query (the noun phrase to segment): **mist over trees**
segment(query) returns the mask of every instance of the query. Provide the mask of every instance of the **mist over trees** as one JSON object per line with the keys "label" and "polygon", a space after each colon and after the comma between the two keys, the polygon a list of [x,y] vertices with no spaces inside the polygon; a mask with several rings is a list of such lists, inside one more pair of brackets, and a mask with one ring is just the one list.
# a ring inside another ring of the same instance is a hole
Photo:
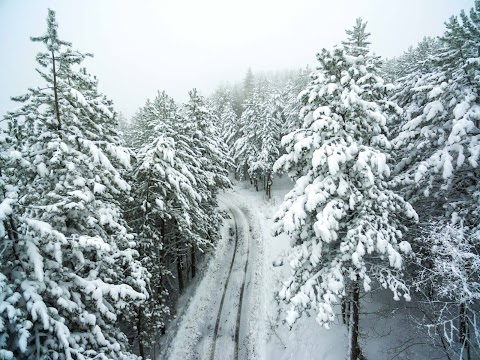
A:
{"label": "mist over trees", "polygon": [[276,212],[273,233],[289,235],[291,247],[283,262],[291,268],[290,276],[282,279],[275,297],[290,307],[283,317],[290,328],[305,315],[313,315],[324,328],[340,320],[349,330],[348,359],[364,359],[362,331],[363,296],[370,292],[374,298],[386,288],[391,298],[413,309],[409,318],[428,345],[441,350],[446,359],[477,359],[480,355],[480,191],[479,184],[480,132],[480,0],[472,10],[451,17],[441,38],[426,38],[397,58],[383,59],[370,51],[368,23],[359,17],[337,47],[319,50],[316,68],[261,74],[249,68],[242,82],[218,88],[206,98],[193,88],[186,103],[181,104],[160,90],[128,120],[116,111],[113,102],[98,90],[98,81],[82,64],[91,54],[80,52],[60,37],[54,11],[48,11],[46,34],[30,38],[44,47],[36,58],[43,84],[13,98],[20,106],[4,115],[7,127],[0,132],[0,359],[151,359],[175,315],[179,298],[198,275],[216,246],[225,214],[218,211],[218,195],[238,181],[250,181],[252,191],[264,191],[266,200],[271,197],[278,174],[288,174],[294,185]]}

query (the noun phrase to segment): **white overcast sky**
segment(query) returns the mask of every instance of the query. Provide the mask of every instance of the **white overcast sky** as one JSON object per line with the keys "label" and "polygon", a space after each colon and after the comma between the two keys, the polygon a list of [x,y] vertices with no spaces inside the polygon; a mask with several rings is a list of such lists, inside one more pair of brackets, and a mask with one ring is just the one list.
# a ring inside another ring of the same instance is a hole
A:
{"label": "white overcast sky", "polygon": [[427,35],[434,36],[443,34],[444,23],[449,17],[473,6],[473,0],[258,0],[181,0],[157,1],[85,0],[78,1],[62,0],[0,0],[0,116],[16,105],[9,100],[10,96],[22,94],[28,87],[40,84],[40,80],[35,71],[35,55],[40,45],[31,43],[29,37],[43,34],[46,28],[47,7],[56,10],[60,36],[65,40],[72,42],[74,48],[92,53],[96,56],[86,64],[89,71],[99,77],[101,90],[114,100],[117,109],[130,116],[159,90],[164,90],[180,102],[185,100],[189,89],[196,87],[206,95],[222,82],[241,80],[249,67],[254,71],[293,69],[315,64],[315,54],[323,47],[329,48],[345,38],[345,29],[352,27],[357,16],[368,20],[373,52],[386,57],[398,55]]}

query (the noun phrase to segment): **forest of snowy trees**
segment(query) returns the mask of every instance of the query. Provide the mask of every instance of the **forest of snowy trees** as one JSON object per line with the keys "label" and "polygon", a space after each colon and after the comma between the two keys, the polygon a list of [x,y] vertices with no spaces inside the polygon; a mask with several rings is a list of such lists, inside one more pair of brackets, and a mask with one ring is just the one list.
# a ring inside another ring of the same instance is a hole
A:
{"label": "forest of snowy trees", "polygon": [[290,277],[284,278],[273,296],[289,305],[284,325],[291,327],[305,315],[313,315],[326,329],[339,318],[349,330],[348,359],[366,359],[359,340],[362,335],[362,299],[365,294],[388,288],[393,299],[409,303],[414,315],[409,320],[449,359],[478,359],[480,355],[480,97],[480,0],[476,0],[473,10],[451,17],[441,38],[426,38],[397,58],[384,59],[371,52],[367,22],[359,18],[338,46],[318,52],[316,68],[262,75],[249,70],[242,83],[220,87],[206,98],[193,88],[182,105],[161,90],[128,120],[116,111],[113,102],[98,90],[98,81],[81,63],[92,54],[80,52],[60,37],[54,11],[48,11],[46,34],[30,39],[44,46],[36,59],[43,84],[13,98],[20,106],[4,115],[0,129],[0,359],[148,359],[176,313],[178,299],[198,273],[206,254],[214,252],[224,214],[218,210],[218,195],[240,179],[250,183],[252,191],[263,191],[270,199],[278,176],[286,173],[292,180],[292,188],[278,208],[272,233],[289,235],[292,247],[281,263],[291,268]]}

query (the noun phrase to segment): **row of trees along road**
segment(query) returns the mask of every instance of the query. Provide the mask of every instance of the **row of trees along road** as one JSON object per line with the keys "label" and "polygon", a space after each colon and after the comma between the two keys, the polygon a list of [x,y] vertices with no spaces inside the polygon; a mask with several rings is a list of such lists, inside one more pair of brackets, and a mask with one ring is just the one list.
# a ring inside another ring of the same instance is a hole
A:
{"label": "row of trees along road", "polygon": [[71,44],[60,39],[54,11],[48,11],[47,34],[31,39],[44,45],[45,50],[37,55],[38,70],[44,85],[29,89],[27,94],[13,98],[22,106],[3,117],[8,127],[0,136],[0,358],[119,359],[149,358],[156,341],[175,311],[175,302],[188,279],[195,276],[198,255],[212,248],[218,237],[218,228],[221,218],[216,209],[218,191],[230,187],[225,149],[221,146],[215,125],[217,120],[195,89],[190,92],[190,100],[179,108],[165,93],[161,93],[138,112],[127,134],[128,148],[117,131],[119,118],[110,100],[98,91],[97,80],[82,67],[83,60],[92,55],[73,50]]}

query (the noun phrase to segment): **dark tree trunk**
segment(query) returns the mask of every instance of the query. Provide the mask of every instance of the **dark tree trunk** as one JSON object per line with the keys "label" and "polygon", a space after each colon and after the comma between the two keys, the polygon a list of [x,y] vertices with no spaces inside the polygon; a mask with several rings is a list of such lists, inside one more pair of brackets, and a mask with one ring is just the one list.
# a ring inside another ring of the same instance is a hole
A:
{"label": "dark tree trunk", "polygon": [[465,304],[461,302],[459,309],[459,342],[463,344],[464,342],[465,344],[466,336],[466,315]]}
{"label": "dark tree trunk", "polygon": [[467,310],[465,304],[466,303],[461,303],[459,309],[459,340],[460,344],[466,348],[467,352],[467,360],[471,360],[470,348],[469,335],[469,326],[467,314]]}
{"label": "dark tree trunk", "polygon": [[272,181],[272,177],[270,171],[267,176],[266,185],[267,183],[266,194],[271,200],[271,193]]}
{"label": "dark tree trunk", "polygon": [[179,293],[182,293],[184,289],[184,284],[182,272],[182,267],[181,256],[179,255],[176,256],[176,261],[177,273],[179,289]]}
{"label": "dark tree trunk", "polygon": [[349,325],[350,313],[350,297],[348,294],[346,297],[342,299],[341,305],[342,313],[342,320],[344,325]]}
{"label": "dark tree trunk", "polygon": [[191,252],[191,271],[192,277],[193,279],[196,275],[196,262],[195,253],[195,249],[192,245]]}
{"label": "dark tree trunk", "polygon": [[145,347],[141,333],[142,332],[143,318],[143,312],[141,308],[139,308],[138,315],[137,325],[137,329],[139,336],[139,352],[142,359],[145,359]]}
{"label": "dark tree trunk", "polygon": [[[165,237],[166,229],[166,222],[165,220],[161,218],[160,221],[160,230],[161,240],[164,244],[167,243],[166,236]],[[159,268],[163,268],[161,267],[167,262],[165,261],[164,263],[164,253],[159,253],[158,259],[158,264]],[[158,246],[155,247],[158,248]]]}
{"label": "dark tree trunk", "polygon": [[12,215],[8,215],[8,221],[6,220],[3,221],[5,230],[6,230],[8,239],[11,241],[18,241],[18,234],[16,226]]}
{"label": "dark tree trunk", "polygon": [[352,288],[351,313],[350,324],[350,360],[357,360],[361,359],[361,353],[360,348],[358,343],[359,333],[359,309],[360,305],[359,301],[360,295],[360,290],[359,286],[358,281],[354,281]]}
{"label": "dark tree trunk", "polygon": [[62,129],[61,128],[61,124],[59,108],[58,91],[57,87],[56,70],[56,66],[55,61],[56,61],[54,52],[52,50],[53,75],[54,95],[55,107],[55,111],[58,124],[58,130]]}
{"label": "dark tree trunk", "polygon": [[[15,222],[12,214],[11,214],[6,217],[8,218],[3,221],[3,222],[5,230],[6,230],[8,239],[13,242],[14,241],[18,241],[18,234]],[[2,176],[2,172],[0,167],[0,176]],[[4,192],[3,197],[5,197],[5,193]]]}

